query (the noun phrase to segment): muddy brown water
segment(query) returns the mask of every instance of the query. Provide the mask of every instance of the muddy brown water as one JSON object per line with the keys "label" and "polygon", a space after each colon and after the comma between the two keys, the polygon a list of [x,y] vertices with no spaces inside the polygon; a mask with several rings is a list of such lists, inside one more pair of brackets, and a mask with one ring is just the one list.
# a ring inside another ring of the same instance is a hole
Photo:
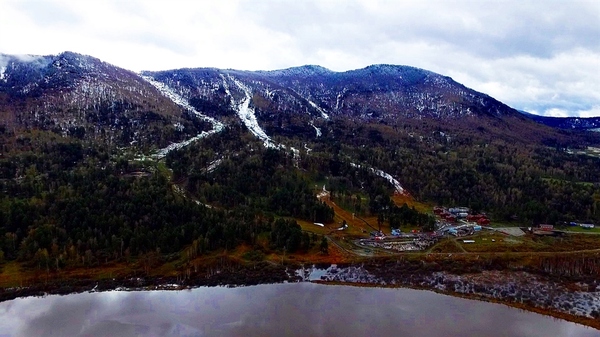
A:
{"label": "muddy brown water", "polygon": [[0,336],[227,336],[405,336],[418,337],[485,336],[489,337],[502,336],[564,336],[575,337],[600,336],[600,331],[573,323],[497,304],[457,298],[423,290],[358,287],[304,283],[292,283],[231,288],[219,287],[206,287],[181,291],[117,291],[22,298],[0,303]]}

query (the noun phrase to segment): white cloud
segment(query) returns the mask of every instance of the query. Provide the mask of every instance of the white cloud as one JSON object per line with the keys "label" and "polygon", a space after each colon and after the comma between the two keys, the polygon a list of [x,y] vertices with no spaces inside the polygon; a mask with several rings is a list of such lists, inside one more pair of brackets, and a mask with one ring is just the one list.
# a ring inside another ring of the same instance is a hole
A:
{"label": "white cloud", "polygon": [[430,70],[446,75],[476,90],[484,92],[518,109],[571,114],[592,114],[600,104],[600,11],[600,6],[596,0],[547,2],[507,0],[495,2],[449,1],[416,1],[366,0],[360,1],[266,0],[196,1],[42,0],[4,0],[0,5],[0,52],[11,54],[54,54],[67,50],[88,54],[122,67],[134,70],[156,70],[186,67],[213,67],[255,70],[282,68],[307,64],[318,64],[337,71],[359,68],[376,63],[405,64]]}

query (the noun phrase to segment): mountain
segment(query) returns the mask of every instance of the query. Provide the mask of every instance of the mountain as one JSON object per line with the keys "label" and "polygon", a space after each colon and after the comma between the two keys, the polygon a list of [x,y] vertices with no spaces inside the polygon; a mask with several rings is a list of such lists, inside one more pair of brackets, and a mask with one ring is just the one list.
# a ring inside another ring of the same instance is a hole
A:
{"label": "mountain", "polygon": [[[59,151],[57,156],[71,156],[71,149],[53,148],[56,139],[103,149],[119,149],[117,157],[102,157],[103,164],[119,166],[124,172],[131,158],[123,153],[164,158],[173,178],[200,202],[228,207],[256,202],[276,189],[272,182],[256,186],[266,176],[276,173],[268,164],[256,172],[243,171],[259,162],[282,167],[290,176],[309,176],[313,182],[334,181],[333,186],[347,193],[358,193],[357,187],[369,190],[370,198],[394,192],[440,203],[460,203],[490,207],[506,219],[517,213],[528,219],[537,219],[548,213],[546,200],[554,198],[564,186],[546,186],[551,182],[572,180],[587,183],[597,181],[593,159],[569,155],[575,153],[594,155],[593,147],[600,143],[597,136],[563,131],[537,123],[494,98],[466,87],[446,76],[413,67],[381,64],[344,72],[336,72],[314,65],[271,71],[244,71],[231,69],[199,68],[136,73],[116,67],[89,56],[67,52],[54,56],[2,56],[0,64],[0,127],[4,152],[10,152],[12,146],[29,151],[48,149]],[[6,176],[17,177],[29,167],[24,159],[21,168],[7,162]],[[534,198],[540,211],[531,216],[524,205],[527,198]],[[577,204],[575,214],[589,206],[590,197]],[[33,138],[53,134],[53,141]],[[235,175],[256,179],[233,181]],[[234,190],[221,191],[222,186],[239,186]],[[540,181],[530,190],[532,176]],[[544,197],[543,188],[556,193]],[[277,150],[283,153],[276,156],[266,150]],[[379,177],[374,181],[366,181],[364,176]],[[304,206],[302,213],[306,215],[311,206]],[[69,168],[73,161],[59,163]],[[278,158],[274,161],[257,155]]]}
{"label": "mountain", "polygon": [[[35,129],[50,130],[56,133],[120,145],[128,145],[139,142],[146,146],[166,145],[170,141],[183,139],[192,133],[198,133],[198,127],[195,118],[187,118],[182,108],[163,95],[152,85],[133,72],[113,66],[96,58],[69,52],[65,52],[58,55],[42,56],[22,56],[0,55],[0,115],[3,126],[11,130]],[[188,132],[181,132],[184,127],[189,128]]]}
{"label": "mountain", "polygon": [[[170,254],[165,261],[187,256],[183,269],[198,254],[245,245],[256,250],[250,255],[260,259],[274,250],[307,251],[320,242],[326,248],[328,231],[314,233],[314,223],[328,224],[335,233],[343,211],[351,216],[342,219],[355,221],[353,214],[387,228],[417,226],[431,230],[435,222],[427,213],[431,205],[466,206],[497,221],[522,226],[569,221],[600,222],[600,133],[563,131],[537,123],[494,98],[461,85],[448,77],[415,67],[376,64],[359,70],[336,72],[314,65],[271,71],[248,71],[208,68],[179,69],[137,74],[88,56],[67,52],[53,56],[1,56],[0,61],[0,259],[28,261],[35,267],[86,266],[144,256],[139,262],[149,266],[157,254]],[[353,237],[363,235],[354,227]]]}
{"label": "mountain", "polygon": [[563,129],[582,130],[588,130],[595,131],[595,129],[600,129],[600,117],[556,117],[542,116],[520,111],[524,115],[533,120],[541,124],[549,126],[555,128]]}
{"label": "mountain", "polygon": [[[40,129],[121,146],[136,146],[147,150],[164,147],[173,142],[181,142],[200,132],[214,130],[214,118],[229,122],[236,118],[262,139],[280,136],[314,137],[315,127],[323,133],[329,132],[325,122],[340,118],[350,120],[393,125],[412,130],[427,127],[429,131],[471,130],[481,136],[527,141],[559,137],[553,131],[539,127],[508,106],[486,95],[468,88],[445,76],[414,67],[390,65],[374,65],[361,69],[343,72],[334,72],[320,66],[312,65],[272,71],[246,71],[208,68],[182,69],[138,74],[116,67],[92,57],[69,52],[51,56],[0,56],[0,124],[9,129]],[[240,108],[244,109],[247,118],[240,116]]]}
{"label": "mountain", "polygon": [[412,130],[427,128],[427,134],[434,131],[454,130],[469,131],[484,137],[509,139],[527,143],[533,141],[541,142],[545,139],[561,137],[556,131],[533,123],[514,109],[486,95],[465,87],[448,77],[414,67],[390,65],[374,65],[361,69],[343,72],[334,72],[319,66],[312,65],[272,71],[245,71],[208,68],[184,69],[155,72],[143,72],[142,74],[166,85],[204,114],[218,118],[236,116],[237,106],[247,99],[256,122],[253,130],[258,124],[269,136],[298,136],[307,137],[314,134],[314,126],[326,134],[325,122],[340,119],[377,123]]}
{"label": "mountain", "polygon": [[495,116],[518,116],[517,111],[486,95],[465,87],[448,77],[412,67],[388,65],[374,65],[362,69],[344,72],[333,72],[318,66],[308,66],[272,71],[249,71],[206,69],[184,69],[168,71],[143,73],[169,85],[192,99],[211,100],[216,97],[223,97],[225,87],[232,88],[237,95],[239,90],[236,80],[244,84],[252,93],[254,101],[264,100],[270,104],[259,104],[259,108],[275,112],[298,111],[298,107],[303,112],[317,116],[331,115],[364,118],[436,118],[440,119],[482,115]]}

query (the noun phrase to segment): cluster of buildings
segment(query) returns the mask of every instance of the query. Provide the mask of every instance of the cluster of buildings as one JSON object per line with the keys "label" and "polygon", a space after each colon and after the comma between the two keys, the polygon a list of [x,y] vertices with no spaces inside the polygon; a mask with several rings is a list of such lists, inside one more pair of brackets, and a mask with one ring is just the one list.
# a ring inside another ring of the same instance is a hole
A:
{"label": "cluster of buildings", "polygon": [[489,218],[484,214],[473,214],[469,208],[465,207],[458,207],[446,208],[437,206],[432,210],[437,217],[436,228],[436,234],[442,236],[448,234],[459,237],[472,235],[476,232],[482,231],[482,227],[490,224]]}
{"label": "cluster of buildings", "polygon": [[[467,237],[475,234],[485,229],[493,229],[489,227],[490,221],[486,214],[472,212],[471,208],[465,207],[454,207],[448,208],[437,206],[432,209],[436,217],[436,228],[434,232],[423,233],[417,230],[410,232],[403,232],[399,229],[391,228],[391,235],[386,235],[381,231],[371,231],[369,239],[362,239],[354,241],[356,245],[396,251],[416,251],[426,249],[443,237],[450,235],[457,237]],[[557,236],[564,235],[564,231],[556,230],[553,225],[541,224],[533,228],[529,227],[529,232],[539,236],[544,235],[552,235]],[[522,229],[509,227],[499,230],[509,235],[519,236],[524,235],[527,228]],[[594,228],[594,224],[579,223],[571,222],[562,225],[578,226],[589,229]],[[474,243],[474,240],[464,239],[463,243]],[[492,242],[496,241],[492,238]]]}
{"label": "cluster of buildings", "polygon": [[[436,216],[436,228],[434,232],[423,233],[417,229],[410,232],[403,232],[399,229],[391,228],[391,235],[386,235],[381,231],[371,231],[369,239],[362,239],[353,241],[357,245],[401,252],[404,251],[415,251],[424,250],[434,244],[440,239],[446,236],[451,235],[457,237],[467,237],[475,234],[485,229],[494,229],[489,227],[490,221],[486,214],[474,213],[467,207],[454,207],[448,208],[437,206],[433,208],[433,212]],[[563,236],[566,232],[562,230],[556,230],[553,225],[545,224],[541,224],[533,228],[505,227],[497,230],[508,235],[519,236],[525,235],[527,229],[531,233],[538,236]],[[583,228],[590,229],[594,228],[595,224],[570,222],[561,224],[564,226],[579,226]],[[462,243],[473,243],[476,241],[464,238]],[[490,241],[495,242],[494,238]]]}
{"label": "cluster of buildings", "polygon": [[460,220],[465,220],[468,222],[476,223],[481,226],[489,225],[490,221],[488,217],[484,214],[472,214],[470,209],[467,207],[460,207],[446,208],[437,206],[433,208],[434,214],[442,220],[448,223],[455,223]]}
{"label": "cluster of buildings", "polygon": [[480,225],[472,224],[464,224],[457,226],[451,226],[437,229],[443,235],[448,234],[459,237],[467,236],[472,235],[482,230],[482,228]]}

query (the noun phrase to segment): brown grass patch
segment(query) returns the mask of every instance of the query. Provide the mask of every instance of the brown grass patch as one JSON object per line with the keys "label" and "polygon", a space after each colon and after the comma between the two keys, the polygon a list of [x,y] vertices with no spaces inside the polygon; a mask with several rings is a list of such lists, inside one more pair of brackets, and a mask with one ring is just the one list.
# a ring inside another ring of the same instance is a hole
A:
{"label": "brown grass patch", "polygon": [[418,211],[422,213],[431,213],[434,205],[431,205],[417,201],[412,196],[408,195],[404,195],[394,194],[391,198],[394,203],[400,208],[405,202],[409,207],[414,207]]}
{"label": "brown grass patch", "polygon": [[[482,253],[489,252],[495,252],[499,253],[506,252],[564,252],[600,249],[600,236],[580,234],[569,234],[562,237],[539,237],[532,235],[527,235],[519,237],[515,237],[493,233],[486,233],[481,235],[472,237],[467,237],[464,239],[474,239],[475,243],[466,244],[458,243],[468,252]],[[496,240],[493,243],[492,239]]]}
{"label": "brown grass patch", "polygon": [[443,240],[442,240],[431,248],[428,252],[435,253],[459,253],[463,252],[454,240],[450,239],[445,239]]}

